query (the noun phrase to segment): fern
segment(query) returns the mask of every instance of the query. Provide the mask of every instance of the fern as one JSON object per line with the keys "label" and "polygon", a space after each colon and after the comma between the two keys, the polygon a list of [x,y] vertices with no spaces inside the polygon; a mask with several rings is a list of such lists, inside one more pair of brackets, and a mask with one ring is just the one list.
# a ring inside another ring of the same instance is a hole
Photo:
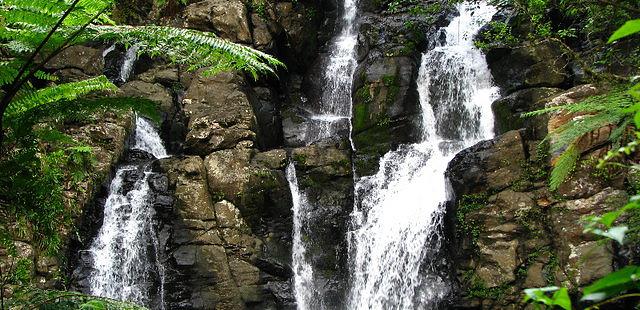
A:
{"label": "fern", "polygon": [[559,186],[571,173],[575,167],[580,156],[580,154],[578,150],[574,144],[570,144],[567,148],[558,158],[556,163],[554,167],[551,172],[550,177],[549,185],[552,190],[556,190]]}
{"label": "fern", "polygon": [[618,88],[604,95],[593,96],[576,103],[551,107],[523,114],[523,117],[530,117],[550,113],[579,114],[572,120],[562,125],[550,133],[545,140],[550,141],[550,153],[560,153],[550,176],[550,189],[555,190],[570,174],[580,157],[580,151],[577,147],[577,143],[587,134],[605,126],[611,126],[615,127],[608,138],[609,142],[619,146],[626,129],[632,121],[638,104],[636,99],[623,88]]}
{"label": "fern", "polygon": [[95,91],[115,89],[115,86],[102,77],[74,83],[58,85],[35,91],[29,84],[35,79],[53,81],[54,77],[41,71],[43,65],[68,46],[99,40],[139,46],[139,52],[155,57],[162,57],[176,64],[186,65],[190,70],[205,68],[204,74],[211,74],[226,70],[244,70],[257,79],[260,74],[275,74],[276,68],[285,66],[272,56],[242,45],[229,42],[218,37],[212,33],[206,33],[193,30],[158,26],[116,26],[105,13],[113,5],[113,0],[0,0],[0,51],[0,86],[6,89],[0,105],[0,121],[16,113],[26,113],[34,107],[62,100],[71,100]]}
{"label": "fern", "polygon": [[114,91],[118,89],[104,76],[100,76],[95,78],[48,87],[39,90],[26,92],[20,95],[15,97],[14,101],[8,107],[6,111],[5,117],[14,117],[18,114],[27,113],[34,108],[43,105],[64,100],[69,101],[96,91],[110,90]]}
{"label": "fern", "polygon": [[163,57],[174,63],[187,65],[192,70],[209,67],[203,74],[213,74],[226,70],[246,70],[257,80],[259,74],[275,74],[275,68],[285,65],[279,61],[267,54],[243,45],[232,43],[218,37],[214,34],[187,29],[183,29],[159,26],[90,26],[87,31],[90,40],[100,40],[119,43],[129,46],[135,45],[139,47],[139,53],[147,54],[153,57]]}

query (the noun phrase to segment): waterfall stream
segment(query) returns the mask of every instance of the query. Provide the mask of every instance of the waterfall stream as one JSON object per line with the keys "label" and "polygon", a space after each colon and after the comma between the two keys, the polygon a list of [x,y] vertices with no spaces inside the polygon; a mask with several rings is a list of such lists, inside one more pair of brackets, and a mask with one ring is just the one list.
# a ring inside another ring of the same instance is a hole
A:
{"label": "waterfall stream", "polygon": [[[310,117],[311,121],[304,136],[305,143],[310,144],[323,139],[335,137],[343,126],[348,126],[351,132],[351,125],[350,121],[352,112],[351,90],[355,68],[357,64],[356,56],[357,32],[356,26],[357,6],[356,0],[345,0],[342,7],[343,13],[340,24],[341,30],[332,43],[332,48],[324,74],[324,83],[319,110]],[[307,220],[313,208],[308,201],[304,192],[299,189],[295,168],[292,160],[287,168],[287,177],[293,200],[293,220],[294,224],[292,256],[292,262],[294,274],[294,294],[296,298],[297,308],[301,310],[326,308],[322,295],[322,288],[315,282],[313,268],[306,256],[305,247],[309,245],[304,241],[305,230],[311,230],[313,227],[307,227]]]}
{"label": "waterfall stream", "polygon": [[341,20],[341,30],[338,36],[333,41],[332,48],[324,74],[324,82],[319,109],[315,114],[310,116],[311,122],[305,135],[305,141],[309,144],[324,139],[334,137],[343,126],[349,126],[352,112],[351,105],[351,91],[354,72],[357,64],[356,55],[357,33],[356,25],[357,7],[357,0],[345,0],[343,4],[343,14]]}
{"label": "waterfall stream", "polygon": [[[436,47],[423,55],[417,83],[423,119],[421,142],[403,146],[386,154],[380,161],[379,171],[376,175],[361,178],[356,185],[356,204],[352,216],[354,229],[350,234],[352,280],[349,301],[349,309],[433,309],[451,290],[447,277],[446,262],[442,254],[444,203],[453,197],[448,197],[448,184],[444,174],[449,161],[461,150],[478,142],[492,137],[493,118],[490,104],[497,98],[498,90],[493,85],[484,55],[474,47],[473,38],[480,28],[490,20],[496,10],[482,1],[477,4],[458,4],[460,15],[452,20],[449,26],[441,29],[434,37]],[[447,40],[438,40],[445,35]]]}
{"label": "waterfall stream", "polygon": [[[87,252],[91,255],[92,270],[88,278],[90,294],[138,303],[149,306],[153,303],[163,310],[164,270],[158,259],[158,241],[154,221],[155,211],[152,204],[153,199],[148,178],[154,174],[150,170],[150,159],[136,165],[126,165],[119,168],[111,183],[108,196],[104,206],[103,224]],[[136,117],[135,141],[132,149],[147,152],[155,158],[162,158],[167,156],[158,133],[150,122],[141,117]],[[155,287],[153,283],[160,283],[159,287]]]}

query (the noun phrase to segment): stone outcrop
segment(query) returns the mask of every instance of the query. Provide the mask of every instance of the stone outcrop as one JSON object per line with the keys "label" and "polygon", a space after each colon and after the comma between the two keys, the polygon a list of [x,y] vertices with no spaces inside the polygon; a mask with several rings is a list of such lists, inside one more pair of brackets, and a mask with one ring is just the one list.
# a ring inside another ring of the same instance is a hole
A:
{"label": "stone outcrop", "polygon": [[282,308],[293,303],[292,297],[283,298],[282,287],[289,287],[288,277],[292,274],[286,267],[286,261],[278,263],[264,257],[263,249],[266,235],[257,235],[247,223],[241,211],[236,205],[217,193],[211,194],[204,161],[195,155],[159,160],[157,169],[166,173],[169,180],[169,189],[176,199],[170,211],[162,213],[161,235],[166,244],[167,272],[165,286],[169,294],[166,298],[166,306],[175,309],[241,309],[245,308],[260,309],[275,307]]}
{"label": "stone outcrop", "polygon": [[559,154],[550,154],[542,141],[550,132],[583,115],[560,112],[525,118],[521,117],[524,113],[550,107],[573,103],[605,91],[590,85],[581,85],[565,90],[575,79],[559,47],[547,41],[538,44],[528,44],[514,48],[493,47],[486,55],[495,80],[505,95],[493,103],[497,138],[481,142],[459,153],[450,163],[447,171],[456,199],[448,210],[452,255],[455,276],[460,287],[455,306],[461,308],[519,308],[523,289],[532,287],[565,286],[574,292],[615,269],[621,254],[612,242],[599,240],[593,235],[585,234],[581,219],[586,216],[602,214],[622,207],[628,200],[625,184],[630,184],[631,176],[616,170],[595,171],[594,162],[608,150],[608,139],[613,129],[607,126],[586,134],[577,144],[581,160],[570,177],[552,192],[547,185],[549,173]]}
{"label": "stone outcrop", "polygon": [[[588,173],[573,177],[589,184],[596,182],[602,186],[585,188],[578,193],[564,194],[561,187],[556,194],[550,191],[546,184],[548,161],[537,158],[535,153],[530,153],[540,141],[522,140],[522,131],[510,131],[495,139],[483,142],[458,154],[449,166],[448,173],[457,198],[456,203],[449,211],[449,220],[455,227],[452,238],[453,258],[456,276],[461,286],[460,307],[500,308],[520,303],[523,288],[559,285],[572,289],[582,287],[611,271],[616,261],[611,242],[596,241],[594,237],[583,233],[581,218],[588,215],[598,215],[622,207],[628,201],[628,194],[623,190],[621,182],[606,182],[610,187],[606,187],[602,180]],[[580,188],[572,184],[571,189]]]}
{"label": "stone outcrop", "polygon": [[495,48],[488,51],[486,55],[488,64],[491,69],[496,83],[504,92],[508,93],[525,88],[538,87],[558,87],[568,85],[571,81],[571,73],[569,67],[569,61],[563,51],[563,46],[554,41],[542,41],[544,42],[526,43],[525,45],[513,48]]}
{"label": "stone outcrop", "polygon": [[290,152],[296,168],[299,187],[311,209],[303,220],[304,224],[301,233],[304,237],[302,241],[305,245],[305,256],[313,267],[315,282],[314,287],[318,288],[322,301],[327,307],[335,309],[344,308],[349,273],[347,261],[348,251],[346,238],[350,214],[353,207],[353,180],[350,156],[350,148],[347,144],[322,143],[295,149]]}
{"label": "stone outcrop", "polygon": [[354,74],[353,91],[353,139],[356,151],[354,159],[357,175],[371,175],[377,171],[379,158],[402,143],[416,142],[419,123],[419,101],[416,80],[418,75],[421,52],[428,48],[430,38],[440,26],[445,24],[450,13],[448,8],[435,1],[428,1],[392,8],[387,7],[387,4],[373,1],[366,1],[361,6],[364,11],[360,20],[358,51],[358,66]]}

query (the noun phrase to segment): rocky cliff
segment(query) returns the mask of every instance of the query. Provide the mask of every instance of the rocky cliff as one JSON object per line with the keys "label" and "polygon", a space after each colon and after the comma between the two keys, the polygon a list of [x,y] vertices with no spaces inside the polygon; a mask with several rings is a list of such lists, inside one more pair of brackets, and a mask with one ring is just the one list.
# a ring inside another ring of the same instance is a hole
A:
{"label": "rocky cliff", "polygon": [[557,191],[549,191],[548,174],[558,154],[548,154],[548,145],[544,140],[548,132],[566,123],[577,115],[561,113],[525,118],[521,117],[524,112],[576,102],[607,90],[584,83],[582,73],[558,44],[550,40],[513,47],[491,47],[487,53],[487,59],[495,81],[502,91],[502,97],[493,103],[497,138],[482,142],[459,153],[449,165],[447,173],[456,199],[447,210],[455,277],[459,286],[459,295],[454,303],[457,308],[504,308],[515,309],[522,308],[522,290],[526,288],[552,286],[566,286],[572,293],[609,273],[630,258],[628,250],[619,248],[612,242],[605,242],[583,232],[583,216],[602,214],[626,205],[636,177],[615,169],[594,169],[595,164],[611,147],[608,140],[612,130],[609,126],[598,129],[584,136],[579,142],[580,162],[569,179],[560,185]]}

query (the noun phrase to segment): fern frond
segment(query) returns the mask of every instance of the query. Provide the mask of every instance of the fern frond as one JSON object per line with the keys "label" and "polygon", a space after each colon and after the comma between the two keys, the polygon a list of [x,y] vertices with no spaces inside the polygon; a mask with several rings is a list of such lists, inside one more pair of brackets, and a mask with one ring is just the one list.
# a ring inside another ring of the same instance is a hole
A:
{"label": "fern frond", "polygon": [[14,80],[23,64],[23,62],[19,60],[10,60],[8,61],[0,61],[0,86],[7,85],[11,83]]}
{"label": "fern frond", "polygon": [[97,77],[81,81],[68,83],[49,87],[24,94],[15,98],[8,107],[5,116],[11,118],[40,106],[63,100],[68,101],[76,99],[81,96],[86,95],[92,92],[99,91],[117,90],[117,87],[110,82],[104,75]]}
{"label": "fern frond", "polygon": [[624,90],[617,90],[607,94],[595,96],[593,96],[579,102],[563,105],[550,107],[522,114],[522,117],[530,117],[537,116],[559,111],[570,113],[592,113],[615,110],[632,105],[634,103],[634,99]]}
{"label": "fern frond", "polygon": [[619,111],[616,113],[602,113],[594,115],[586,115],[581,117],[580,119],[569,122],[563,125],[553,132],[551,133],[552,139],[552,143],[550,151],[554,153],[577,141],[579,139],[586,134],[604,126],[612,125],[617,126],[628,115]]}
{"label": "fern frond", "polygon": [[56,76],[52,74],[47,73],[42,71],[36,71],[34,75],[37,78],[41,80],[50,81],[56,81],[60,79]]}
{"label": "fern frond", "polygon": [[567,148],[558,158],[556,163],[550,174],[550,181],[549,186],[551,190],[556,190],[563,181],[568,177],[575,167],[580,155],[579,151],[574,144],[570,144]]}
{"label": "fern frond", "polygon": [[218,37],[212,33],[206,33],[193,30],[158,26],[91,26],[88,31],[93,35],[92,39],[121,43],[127,46],[135,45],[140,46],[139,53],[144,53],[154,57],[163,57],[174,63],[187,65],[192,70],[203,68],[209,68],[203,74],[214,74],[224,70],[245,70],[257,80],[258,74],[275,74],[276,67],[284,67],[284,64],[272,56],[249,47],[227,41]]}

